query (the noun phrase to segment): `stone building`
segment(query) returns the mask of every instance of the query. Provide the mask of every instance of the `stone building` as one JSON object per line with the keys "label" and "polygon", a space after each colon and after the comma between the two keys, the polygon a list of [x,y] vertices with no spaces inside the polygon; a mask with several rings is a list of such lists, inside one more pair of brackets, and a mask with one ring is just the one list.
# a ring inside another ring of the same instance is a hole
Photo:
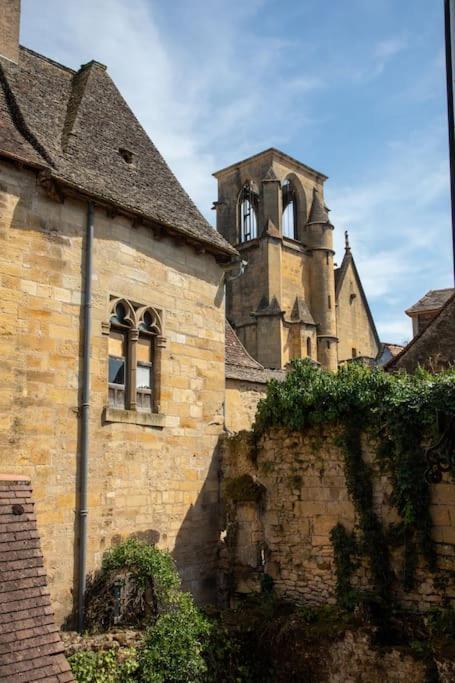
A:
{"label": "stone building", "polygon": [[414,337],[420,334],[439,313],[441,309],[453,295],[455,292],[455,288],[446,288],[437,290],[430,290],[416,303],[407,309],[405,312],[412,320],[413,332]]}
{"label": "stone building", "polygon": [[[76,71],[19,46],[19,0],[5,1],[0,16],[0,254],[1,345],[0,436],[2,473],[18,473],[31,479],[35,494],[38,525],[55,613],[60,621],[70,613],[82,561],[87,572],[98,567],[103,551],[118,538],[138,535],[173,551],[185,585],[200,599],[213,598],[217,541],[218,478],[216,449],[224,418],[225,362],[224,274],[237,251],[207,223],[177,181],[119,93],[104,66],[92,60]],[[79,530],[87,524],[86,562],[82,557]],[[85,479],[88,483],[86,497],[81,496]]]}
{"label": "stone building", "polygon": [[425,368],[431,372],[439,372],[455,366],[455,289],[445,289],[443,290],[431,290],[416,304],[405,312],[412,317],[415,336],[400,352],[385,365],[386,370],[393,371],[402,369],[408,372],[413,372],[420,366]]}
{"label": "stone building", "polygon": [[333,229],[324,201],[323,186],[326,176],[278,150],[272,148],[214,173],[218,183],[218,199],[215,203],[218,230],[241,254],[247,265],[243,276],[228,283],[226,308],[227,316],[248,352],[266,368],[282,369],[291,359],[307,357],[334,371],[339,363],[358,356],[375,359],[380,349],[378,336],[348,242],[340,269],[334,270]]}
{"label": "stone building", "polygon": [[[138,536],[172,550],[185,586],[200,600],[213,599],[219,531],[219,434],[249,426],[268,379],[283,377],[282,369],[291,358],[306,356],[334,370],[346,354],[377,355],[377,337],[351,253],[347,251],[338,277],[333,268],[332,229],[322,195],[325,176],[273,149],[219,172],[218,233],[197,210],[121,96],[103,64],[92,61],[75,71],[19,45],[20,0],[4,0],[0,17],[0,297],[2,309],[0,387],[2,474],[19,473],[33,482],[37,519],[53,605],[59,622],[70,614],[86,573],[98,568],[104,550],[121,537]],[[228,271],[228,315],[241,339],[225,321],[224,288]],[[248,268],[238,277],[240,259],[248,260]]]}

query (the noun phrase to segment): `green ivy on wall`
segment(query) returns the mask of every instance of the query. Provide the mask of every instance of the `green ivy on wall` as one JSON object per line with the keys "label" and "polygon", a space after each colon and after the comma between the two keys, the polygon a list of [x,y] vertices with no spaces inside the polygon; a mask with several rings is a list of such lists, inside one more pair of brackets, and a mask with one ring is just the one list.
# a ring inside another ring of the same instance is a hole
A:
{"label": "green ivy on wall", "polygon": [[[432,522],[429,509],[430,489],[425,477],[426,466],[425,445],[436,441],[440,416],[455,416],[455,368],[435,376],[421,369],[412,375],[404,373],[393,374],[354,363],[341,367],[337,373],[315,368],[305,360],[294,361],[286,380],[280,383],[273,379],[269,384],[267,395],[259,404],[254,429],[256,440],[268,429],[276,427],[299,431],[306,427],[337,422],[342,428],[341,444],[347,488],[358,515],[361,538],[356,541],[339,525],[331,532],[337,570],[339,600],[351,601],[350,577],[354,570],[353,555],[362,553],[368,557],[378,593],[382,599],[388,600],[392,575],[389,559],[389,547],[391,540],[404,546],[404,564],[402,578],[404,588],[409,591],[414,584],[418,552],[425,558],[430,570],[435,570],[436,558],[432,535]],[[390,479],[393,488],[392,501],[402,520],[391,532],[385,533],[373,507],[372,469],[363,459],[361,438],[364,431],[377,440],[376,464]]]}

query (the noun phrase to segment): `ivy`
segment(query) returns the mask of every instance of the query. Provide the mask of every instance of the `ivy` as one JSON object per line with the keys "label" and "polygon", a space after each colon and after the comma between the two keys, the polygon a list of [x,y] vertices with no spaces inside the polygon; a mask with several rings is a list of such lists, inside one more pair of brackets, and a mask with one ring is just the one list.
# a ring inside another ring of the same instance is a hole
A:
{"label": "ivy", "polygon": [[[378,443],[376,461],[382,472],[388,475],[393,486],[392,502],[400,514],[401,520],[399,539],[404,546],[403,586],[408,591],[414,586],[418,552],[422,554],[431,570],[435,570],[436,558],[432,536],[432,523],[429,509],[430,489],[425,477],[426,466],[425,445],[436,440],[440,416],[446,419],[455,415],[455,368],[435,376],[421,369],[412,374],[402,373],[390,374],[379,368],[369,368],[357,363],[347,364],[334,373],[314,367],[304,359],[292,362],[292,368],[284,382],[270,381],[267,396],[259,403],[254,428],[256,442],[263,433],[274,426],[298,432],[307,427],[330,423],[342,425],[340,443],[343,452],[347,487],[357,512],[362,536],[362,548],[369,558],[377,590],[382,598],[387,598],[392,576],[389,564],[388,540],[373,509],[372,480],[371,468],[362,458],[361,433],[366,430]],[[350,560],[346,558],[341,563],[341,546],[349,555],[350,544],[342,543],[339,529],[333,532],[334,545],[339,542],[335,556],[338,560],[337,571],[346,592],[350,591],[345,581]]]}
{"label": "ivy", "polygon": [[337,582],[336,592],[338,604],[349,611],[353,609],[357,601],[355,592],[352,590],[351,579],[357,565],[353,560],[358,551],[356,540],[353,534],[349,534],[342,524],[338,523],[332,530],[330,534],[330,539],[334,550],[334,554]]}

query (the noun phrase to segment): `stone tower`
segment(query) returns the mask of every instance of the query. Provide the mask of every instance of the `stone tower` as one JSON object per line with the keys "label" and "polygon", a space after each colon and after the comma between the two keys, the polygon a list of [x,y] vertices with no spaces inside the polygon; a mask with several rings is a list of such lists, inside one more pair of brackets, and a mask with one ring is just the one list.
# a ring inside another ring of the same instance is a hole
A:
{"label": "stone tower", "polygon": [[215,203],[218,231],[237,248],[248,265],[242,276],[229,282],[227,288],[227,317],[251,355],[267,368],[282,368],[293,358],[309,357],[330,369],[337,369],[337,344],[332,229],[323,197],[323,186],[326,176],[273,148],[214,173],[218,181],[218,199]]}

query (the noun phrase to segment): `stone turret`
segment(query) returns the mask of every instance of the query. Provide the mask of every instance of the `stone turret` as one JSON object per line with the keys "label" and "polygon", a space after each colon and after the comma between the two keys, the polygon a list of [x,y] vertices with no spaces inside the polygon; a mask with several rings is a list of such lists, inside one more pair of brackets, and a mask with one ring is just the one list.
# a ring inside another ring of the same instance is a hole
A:
{"label": "stone turret", "polygon": [[248,265],[243,276],[228,283],[226,300],[227,316],[250,354],[267,368],[283,368],[292,358],[308,357],[334,370],[337,364],[332,230],[323,201],[323,184],[327,177],[276,149],[270,149],[215,173],[218,183],[218,199],[215,203],[218,231],[237,248]]}
{"label": "stone turret", "polygon": [[318,189],[314,187],[312,203],[308,220],[305,228],[304,237],[310,259],[309,267],[310,271],[310,301],[311,309],[317,325],[317,337],[318,359],[321,364],[329,369],[336,370],[338,362],[337,353],[337,346],[334,269],[333,260],[333,225],[329,222],[328,211],[321,198]]}

